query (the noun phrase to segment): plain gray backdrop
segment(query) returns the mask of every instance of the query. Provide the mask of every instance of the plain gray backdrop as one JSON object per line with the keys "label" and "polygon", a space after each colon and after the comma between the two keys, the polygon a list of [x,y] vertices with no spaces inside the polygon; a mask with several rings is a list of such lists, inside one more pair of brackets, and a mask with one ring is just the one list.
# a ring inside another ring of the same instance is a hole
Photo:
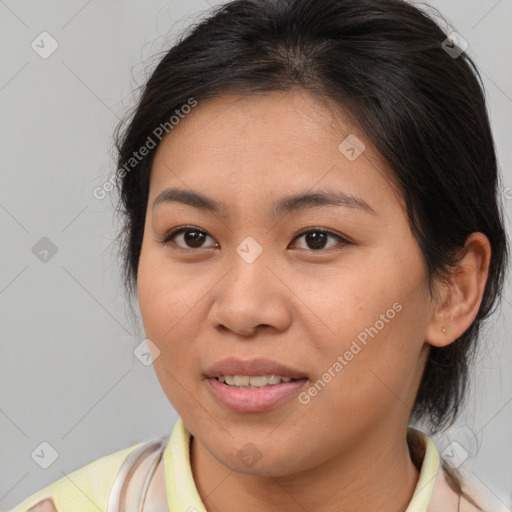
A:
{"label": "plain gray backdrop", "polygon": [[[0,510],[7,510],[36,491],[97,458],[147,439],[169,434],[178,417],[160,387],[153,370],[134,357],[133,350],[145,337],[131,319],[120,280],[120,263],[112,243],[118,230],[113,213],[114,198],[96,199],[92,191],[111,175],[115,167],[110,154],[113,128],[133,102],[135,88],[143,83],[158,51],[165,50],[179,32],[218,1],[204,0],[101,1],[97,0],[50,1],[0,0],[0,36],[2,52],[0,75],[1,147],[0,200],[0,347]],[[496,497],[503,510],[512,510],[512,364],[510,287],[507,282],[504,303],[484,330],[468,404],[454,428],[434,438],[440,452],[466,454],[460,467]],[[503,180],[503,196],[508,232],[512,198],[512,134],[511,0],[448,0],[428,2],[442,12],[450,28],[460,33],[469,44],[467,52],[475,59],[484,81]],[[31,456],[44,441],[50,444],[59,456],[46,470]]]}

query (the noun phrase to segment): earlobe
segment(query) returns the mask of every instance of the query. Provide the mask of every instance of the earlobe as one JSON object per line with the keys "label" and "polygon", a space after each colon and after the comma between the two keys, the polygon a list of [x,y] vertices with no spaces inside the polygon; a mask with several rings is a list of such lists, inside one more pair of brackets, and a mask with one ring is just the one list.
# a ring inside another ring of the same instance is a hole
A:
{"label": "earlobe", "polygon": [[448,281],[439,286],[438,298],[433,304],[432,317],[425,336],[425,341],[431,345],[439,347],[447,346],[458,338],[470,327],[478,312],[482,299],[488,275],[491,253],[491,247],[488,239],[483,233],[475,232],[469,235],[462,251],[462,257],[454,269]]}

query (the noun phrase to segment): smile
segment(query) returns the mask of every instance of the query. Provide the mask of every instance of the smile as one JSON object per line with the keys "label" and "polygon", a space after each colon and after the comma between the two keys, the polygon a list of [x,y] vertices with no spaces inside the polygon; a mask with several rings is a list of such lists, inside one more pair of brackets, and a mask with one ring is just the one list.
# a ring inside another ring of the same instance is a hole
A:
{"label": "smile", "polygon": [[[308,378],[295,379],[272,376],[275,382],[279,378],[279,382],[271,384],[262,382],[267,376],[224,376],[222,377],[210,378],[206,381],[213,396],[216,401],[232,411],[243,413],[256,412],[263,412],[284,405],[286,400],[298,394],[308,381]],[[234,382],[251,382],[252,378],[259,379],[254,381],[264,385],[254,386],[250,384],[237,386]],[[230,380],[234,384],[229,384]],[[241,377],[241,380],[236,378]]]}

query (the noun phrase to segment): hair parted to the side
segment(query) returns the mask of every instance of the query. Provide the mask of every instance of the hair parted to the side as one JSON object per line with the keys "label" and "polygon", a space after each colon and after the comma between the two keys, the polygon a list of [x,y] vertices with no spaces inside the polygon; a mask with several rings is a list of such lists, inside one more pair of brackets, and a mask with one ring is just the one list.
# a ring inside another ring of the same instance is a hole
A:
{"label": "hair parted to the side", "polygon": [[[432,347],[415,403],[412,419],[426,422],[434,433],[453,423],[464,401],[470,363],[474,354],[482,322],[493,312],[501,295],[507,263],[508,248],[499,198],[499,180],[495,150],[486,107],[482,81],[475,65],[466,52],[454,59],[441,46],[447,35],[427,11],[400,0],[235,0],[212,9],[207,17],[188,29],[163,57],[145,85],[138,103],[126,126],[119,125],[115,135],[118,169],[141,147],[159,124],[164,123],[192,97],[198,102],[227,93],[247,95],[298,88],[339,105],[349,113],[393,169],[388,180],[400,191],[413,233],[422,251],[428,272],[428,283],[448,277],[469,234],[479,231],[488,236],[492,252],[489,273],[481,305],[475,320],[465,333],[445,348]],[[125,222],[119,239],[124,258],[125,281],[129,295],[136,290],[138,264],[142,241],[152,161],[158,145],[130,171],[119,174],[120,211]]]}

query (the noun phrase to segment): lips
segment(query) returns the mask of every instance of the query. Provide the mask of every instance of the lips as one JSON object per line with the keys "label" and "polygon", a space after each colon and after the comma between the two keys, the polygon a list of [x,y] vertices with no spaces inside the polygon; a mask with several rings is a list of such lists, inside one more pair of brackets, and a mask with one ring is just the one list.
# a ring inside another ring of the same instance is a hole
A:
{"label": "lips", "polygon": [[248,376],[275,375],[277,376],[288,377],[292,379],[303,379],[308,377],[304,372],[299,370],[268,359],[261,358],[249,360],[244,360],[236,358],[227,358],[208,367],[204,374],[206,378],[210,379],[228,375],[229,376],[239,375]]}
{"label": "lips", "polygon": [[267,411],[275,410],[280,407],[297,407],[297,402],[292,400],[304,387],[308,381],[306,378],[295,380],[289,382],[258,388],[240,388],[232,387],[220,382],[215,378],[210,378],[206,381],[207,387],[215,401],[226,409],[240,414],[251,413],[263,413]]}

